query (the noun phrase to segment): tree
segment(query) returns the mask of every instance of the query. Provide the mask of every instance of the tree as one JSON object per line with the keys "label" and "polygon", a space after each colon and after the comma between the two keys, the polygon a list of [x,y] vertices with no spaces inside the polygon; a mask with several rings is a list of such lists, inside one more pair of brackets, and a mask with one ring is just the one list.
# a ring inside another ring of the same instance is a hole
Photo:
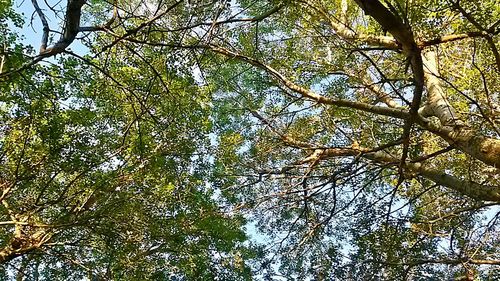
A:
{"label": "tree", "polygon": [[[292,279],[406,279],[485,278],[495,280],[495,268],[500,264],[498,222],[500,146],[499,105],[500,58],[497,41],[500,32],[499,1],[345,1],[172,1],[90,1],[68,0],[61,17],[64,23],[60,39],[49,43],[52,32],[42,8],[32,3],[44,27],[40,51],[35,57],[13,60],[0,76],[8,84],[27,89],[9,88],[10,93],[36,93],[31,87],[55,89],[73,105],[88,102],[87,111],[99,121],[84,125],[91,134],[77,152],[84,157],[97,157],[89,162],[72,162],[74,174],[86,167],[85,177],[102,179],[104,190],[89,217],[117,215],[119,211],[106,207],[113,190],[130,184],[121,180],[122,169],[131,170],[142,200],[127,210],[155,208],[166,209],[174,207],[172,196],[153,204],[147,194],[166,172],[173,183],[181,178],[174,167],[181,166],[187,178],[182,184],[200,192],[196,197],[215,211],[205,220],[231,224],[233,228],[208,232],[208,239],[226,232],[224,253],[232,253],[234,261],[241,259],[232,251],[244,238],[238,228],[245,222],[239,217],[219,217],[215,203],[253,221],[274,243],[248,261],[260,277],[271,279],[282,273]],[[45,155],[24,149],[31,139],[6,129],[8,142],[17,147],[6,159],[25,159],[29,167],[41,162],[40,174],[51,175],[49,161],[24,155]],[[33,98],[20,95],[7,111],[5,120],[18,120],[11,114],[29,99],[48,107],[62,98],[47,98],[40,94]],[[30,119],[40,123],[43,115],[53,119],[53,129],[75,133],[75,127],[64,129],[57,114],[41,112]],[[10,182],[16,182],[16,191],[25,194],[30,188],[19,185],[18,164],[12,164]],[[90,53],[84,56],[69,49],[80,34]],[[164,150],[184,153],[173,158],[175,164],[157,163]],[[171,227],[183,229],[183,222],[198,222],[201,218],[196,216],[173,221]],[[143,219],[151,230],[161,219],[146,212]],[[51,68],[38,63],[59,55],[62,62]],[[199,201],[192,199],[180,210],[200,208]],[[57,86],[37,74],[60,78]],[[161,252],[175,257],[175,246]],[[169,194],[168,185],[153,196]],[[117,167],[95,170],[104,163]],[[160,238],[149,236],[144,243],[152,243]],[[76,221],[75,211],[69,211],[70,221]],[[161,258],[151,262],[161,269]],[[81,118],[67,120],[71,124],[81,122]],[[66,143],[57,147],[72,147],[78,144]],[[31,176],[45,183],[42,175]],[[46,124],[28,125],[40,129]],[[88,232],[94,242],[95,230]],[[75,186],[75,192],[87,189]],[[20,58],[21,47],[14,53]],[[233,262],[232,272],[239,272]]]}
{"label": "tree", "polygon": [[[243,260],[250,253],[243,245],[246,236],[241,229],[244,220],[240,215],[230,213],[215,201],[213,191],[203,180],[210,176],[208,155],[210,126],[208,102],[211,94],[206,89],[193,85],[192,74],[181,69],[171,70],[174,60],[166,54],[159,56],[151,50],[129,50],[120,46],[105,54],[107,59],[94,58],[89,55],[71,54],[68,47],[77,35],[68,27],[75,16],[74,3],[82,7],[85,1],[69,1],[65,14],[66,26],[61,39],[53,45],[46,41],[38,54],[31,58],[30,51],[17,42],[13,34],[3,39],[5,62],[1,85],[1,157],[0,182],[2,191],[0,258],[2,280],[16,274],[18,280],[173,280],[248,279],[248,269]],[[14,17],[8,5],[6,16]],[[52,37],[44,33],[44,40]]]}

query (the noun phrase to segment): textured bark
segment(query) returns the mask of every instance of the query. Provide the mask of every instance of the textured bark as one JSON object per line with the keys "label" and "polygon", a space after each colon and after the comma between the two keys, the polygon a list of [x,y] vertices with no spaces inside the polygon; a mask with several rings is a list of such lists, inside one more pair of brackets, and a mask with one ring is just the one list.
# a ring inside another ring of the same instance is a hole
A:
{"label": "textured bark", "polygon": [[[476,183],[470,179],[462,179],[448,174],[439,170],[424,162],[414,163],[408,161],[401,163],[400,159],[388,153],[384,150],[402,142],[398,142],[373,149],[365,148],[361,147],[357,144],[350,147],[334,148],[318,148],[313,144],[297,140],[292,137],[282,134],[266,119],[257,112],[252,110],[251,111],[253,115],[267,125],[272,132],[280,137],[284,143],[290,146],[310,152],[308,156],[294,163],[292,166],[308,164],[312,166],[317,164],[319,161],[333,158],[353,156],[362,158],[389,166],[394,166],[405,169],[409,172],[426,178],[440,185],[456,191],[464,195],[477,200],[500,202],[500,186],[494,186]],[[288,167],[281,170],[286,170],[290,167]]]}
{"label": "textured bark", "polygon": [[[416,163],[406,162],[403,167],[411,172],[424,177],[442,186],[449,188],[473,199],[489,201],[500,202],[500,186],[491,186],[477,183],[471,180],[462,179],[449,175],[426,164],[422,163]],[[336,157],[347,156],[359,156],[377,162],[385,164],[392,164],[397,166],[401,166],[400,159],[389,154],[383,151],[370,152],[370,150],[365,148],[360,148],[356,149],[352,148],[332,148],[330,149],[317,149],[307,158],[309,162]]]}
{"label": "textured bark", "polygon": [[424,61],[425,83],[427,90],[427,98],[426,105],[419,110],[419,114],[424,118],[434,116],[438,118],[441,124],[437,126],[430,122],[420,122],[426,127],[436,134],[444,138],[447,142],[470,155],[474,158],[494,167],[500,167],[500,140],[491,138],[483,137],[475,131],[468,128],[457,116],[452,106],[447,100],[439,78],[438,60],[435,52],[431,50],[424,54]]}
{"label": "textured bark", "polygon": [[7,240],[3,248],[0,248],[0,264],[8,262],[16,258],[39,248],[50,240],[53,234],[49,232],[49,228],[30,225],[28,221],[29,216],[19,214],[15,214],[11,211],[8,203],[4,200],[2,203],[3,207],[7,209],[12,220],[6,223],[11,224],[14,226],[11,238]]}
{"label": "textured bark", "polygon": [[419,120],[419,123],[428,130],[440,136],[451,145],[466,153],[474,158],[483,162],[491,166],[499,168],[500,166],[500,140],[492,138],[485,137],[470,129],[464,126],[457,126],[453,127],[436,125],[430,122],[426,122],[425,120]]}
{"label": "textured bark", "polygon": [[423,117],[427,117],[434,116],[438,118],[443,126],[449,126],[462,125],[461,121],[457,118],[453,108],[447,100],[439,78],[439,74],[437,58],[435,52],[431,50],[424,53],[423,57],[425,85],[427,89],[427,96],[426,105],[419,109],[419,114]]}
{"label": "textured bark", "polygon": [[35,232],[30,235],[17,231],[20,227],[16,226],[16,230],[13,238],[11,238],[7,245],[3,248],[0,249],[0,264],[8,262],[18,257],[33,251],[39,248],[50,239],[51,236],[46,234],[44,231]]}

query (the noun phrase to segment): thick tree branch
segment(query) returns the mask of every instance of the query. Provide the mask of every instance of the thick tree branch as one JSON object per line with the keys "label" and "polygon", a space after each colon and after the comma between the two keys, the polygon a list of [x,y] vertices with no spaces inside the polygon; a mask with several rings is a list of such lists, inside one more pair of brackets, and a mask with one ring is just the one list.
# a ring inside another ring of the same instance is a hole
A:
{"label": "thick tree branch", "polygon": [[424,68],[425,82],[427,90],[427,98],[425,106],[424,106],[419,109],[419,113],[423,118],[434,116],[438,118],[442,126],[450,126],[463,125],[461,121],[457,117],[453,108],[448,102],[440,81],[439,78],[439,74],[437,58],[436,54],[432,49],[424,53]]}
{"label": "thick tree branch", "polygon": [[420,119],[420,124],[425,126],[428,129],[444,138],[447,142],[472,156],[477,159],[482,161],[487,164],[496,167],[500,167],[500,140],[490,138],[486,138],[478,134],[477,132],[466,127],[462,121],[458,119],[453,108],[447,100],[439,78],[439,72],[436,53],[431,50],[424,53],[425,73],[425,80],[427,91],[427,98],[426,105],[419,110],[420,115],[425,118],[431,116],[437,117],[440,121],[440,125],[429,122],[425,125]]}
{"label": "thick tree branch", "polygon": [[[437,170],[424,163],[414,163],[408,162],[404,164],[406,169],[414,173],[422,176],[442,186],[449,188],[469,197],[478,200],[500,202],[500,186],[491,186],[477,183],[471,180],[466,180],[458,178]],[[357,156],[377,162],[385,164],[389,164],[399,166],[401,165],[400,160],[384,151],[375,149],[373,150],[365,148],[334,148],[316,149],[310,157],[306,158],[312,161],[323,160],[336,157]]]}
{"label": "thick tree branch", "polygon": [[61,53],[74,41],[79,31],[81,12],[81,8],[86,2],[86,0],[68,0],[64,22],[64,25],[61,37],[52,47],[47,47],[50,29],[48,23],[44,14],[40,8],[36,0],[32,0],[32,3],[36,11],[42,22],[43,28],[42,39],[39,54],[29,62],[16,69],[4,73],[0,72],[0,77],[6,77],[15,73],[17,73],[31,67],[44,59]]}
{"label": "thick tree branch", "polygon": [[[500,186],[490,186],[474,182],[470,180],[463,180],[432,168],[428,164],[405,162],[405,168],[410,171],[426,178],[438,184],[456,191],[473,199],[489,201],[500,202]],[[321,159],[325,159],[342,156],[356,156],[361,155],[361,157],[377,162],[385,164],[401,165],[399,159],[383,151],[367,152],[371,150],[364,148],[360,148],[356,149],[352,148],[326,148],[328,149],[323,149],[317,158]]]}
{"label": "thick tree branch", "polygon": [[309,100],[328,105],[334,105],[334,106],[351,108],[355,109],[380,115],[394,117],[400,119],[405,119],[409,118],[409,114],[403,109],[391,108],[379,106],[358,102],[340,99],[334,99],[320,95],[296,84],[273,68],[255,59],[229,50],[218,46],[211,45],[204,47],[210,49],[215,52],[238,60],[243,61],[263,70],[283,84],[289,89],[299,94],[303,97]]}
{"label": "thick tree branch", "polygon": [[400,159],[387,153],[385,149],[401,143],[400,141],[372,149],[360,147],[359,145],[354,145],[350,147],[323,148],[319,145],[296,140],[292,137],[281,133],[266,119],[257,112],[252,110],[251,113],[262,122],[267,125],[274,134],[278,135],[285,144],[303,150],[310,151],[310,154],[305,158],[294,163],[295,165],[299,165],[309,163],[314,166],[318,161],[339,157],[359,157],[387,165],[393,165],[399,168],[403,166],[409,171],[426,178],[440,185],[456,191],[464,195],[477,200],[500,202],[500,186],[491,186],[477,183],[471,180],[467,180],[458,178],[436,169],[427,163],[421,162],[416,163],[411,161],[401,164]]}
{"label": "thick tree branch", "polygon": [[10,209],[8,203],[4,201],[3,204],[5,208],[9,211],[11,218],[15,221],[13,235],[1,249],[0,247],[0,264],[5,263],[15,258],[35,250],[41,247],[51,239],[53,235],[49,228],[43,227],[36,227],[26,224],[29,216],[18,214],[14,214]]}
{"label": "thick tree branch", "polygon": [[68,0],[67,4],[63,30],[61,38],[52,47],[40,49],[40,56],[46,57],[61,53],[63,51],[73,42],[77,35],[79,31],[80,24],[81,10],[82,6],[86,3],[86,0]]}
{"label": "thick tree branch", "polygon": [[418,118],[418,111],[422,97],[424,82],[423,62],[420,50],[415,40],[410,27],[404,24],[400,17],[394,14],[390,11],[381,3],[377,0],[354,0],[364,11],[368,15],[372,17],[381,25],[383,29],[391,33],[394,37],[402,46],[403,52],[407,57],[410,62],[414,78],[414,87],[413,98],[410,106],[409,117],[406,121],[403,130],[403,137],[404,141],[403,152],[401,160],[401,169],[403,168],[408,153],[410,133],[412,125]]}
{"label": "thick tree branch", "polygon": [[338,22],[322,8],[316,6],[309,2],[305,3],[318,13],[326,20],[327,20],[330,26],[335,32],[340,37],[347,41],[356,42],[362,42],[370,46],[379,46],[384,48],[397,50],[401,48],[401,46],[392,36],[376,35],[370,35],[358,33],[346,26],[345,22]]}
{"label": "thick tree branch", "polygon": [[494,167],[500,167],[500,140],[486,137],[480,135],[475,131],[464,126],[453,127],[437,125],[424,119],[420,119],[416,121],[423,127],[433,133],[440,136],[451,145],[466,153],[474,158]]}
{"label": "thick tree branch", "polygon": [[422,41],[418,41],[417,43],[420,48],[424,48],[429,46],[441,44],[460,40],[465,39],[481,37],[486,37],[488,33],[484,32],[468,32],[466,33],[456,34],[444,35],[433,39]]}
{"label": "thick tree branch", "polygon": [[399,17],[391,12],[383,5],[377,0],[354,0],[363,10],[366,14],[372,17],[381,25],[384,30],[386,30],[393,35],[396,40],[402,45],[403,50],[407,56],[411,56],[416,53],[419,54],[419,49],[415,41],[412,33],[408,26],[405,25]]}
{"label": "thick tree branch", "polygon": [[[378,106],[348,100],[334,99],[320,95],[296,84],[290,80],[273,68],[255,59],[226,49],[218,46],[209,45],[211,46],[195,46],[195,48],[208,48],[215,52],[250,64],[265,71],[270,75],[282,83],[289,89],[307,99],[313,101],[323,104],[350,108],[381,115],[407,120],[410,118],[410,114],[404,109]],[[443,126],[438,126],[419,116],[414,121],[424,128],[442,137],[451,145],[479,160],[491,166],[500,167],[500,140],[481,136],[475,132],[464,127],[456,132],[453,127]]]}
{"label": "thick tree branch", "polygon": [[391,262],[387,262],[376,260],[366,260],[365,263],[369,262],[382,264],[389,265],[400,265],[415,266],[429,264],[436,264],[457,265],[464,264],[464,263],[480,265],[500,265],[500,260],[495,260],[475,259],[429,259],[425,260],[418,260],[407,262],[395,263]]}

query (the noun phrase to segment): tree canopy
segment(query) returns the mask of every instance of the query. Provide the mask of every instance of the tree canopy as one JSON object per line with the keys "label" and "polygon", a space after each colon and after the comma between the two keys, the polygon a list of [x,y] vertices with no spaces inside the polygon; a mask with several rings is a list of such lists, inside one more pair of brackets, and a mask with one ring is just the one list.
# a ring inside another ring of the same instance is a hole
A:
{"label": "tree canopy", "polygon": [[[500,277],[500,43],[500,1],[455,0],[265,0],[127,0],[82,0],[17,2],[6,0],[0,3],[0,274],[4,280],[496,280]],[[35,30],[40,44],[34,45],[25,35],[28,28]]]}

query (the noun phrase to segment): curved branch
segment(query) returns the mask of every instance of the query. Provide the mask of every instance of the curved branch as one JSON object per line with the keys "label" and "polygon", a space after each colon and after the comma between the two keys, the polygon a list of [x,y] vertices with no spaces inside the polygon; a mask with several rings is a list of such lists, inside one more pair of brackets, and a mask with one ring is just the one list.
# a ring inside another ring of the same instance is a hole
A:
{"label": "curved branch", "polygon": [[464,195],[477,200],[500,202],[500,186],[493,186],[477,183],[471,180],[466,180],[453,176],[429,166],[430,165],[422,162],[415,163],[410,161],[401,164],[400,159],[384,151],[387,148],[401,143],[401,140],[396,142],[371,149],[360,147],[358,143],[349,147],[323,148],[320,146],[305,142],[296,140],[292,137],[281,133],[267,120],[255,111],[250,111],[253,115],[269,127],[272,132],[280,137],[280,138],[286,145],[305,150],[310,152],[307,157],[294,163],[294,165],[299,165],[309,163],[313,165],[322,160],[339,157],[360,157],[372,161],[386,165],[392,165],[399,168],[403,167],[409,171],[428,179],[440,185],[456,191]]}
{"label": "curved branch", "polygon": [[387,49],[397,50],[401,49],[401,45],[397,42],[395,38],[391,36],[379,35],[372,35],[357,33],[351,29],[346,26],[345,23],[339,23],[334,20],[324,9],[319,8],[315,6],[311,3],[306,2],[306,4],[313,8],[317,12],[325,19],[336,34],[345,40],[353,42],[357,41],[362,42],[368,45],[373,46],[378,46],[383,47]]}
{"label": "curved branch", "polygon": [[[209,49],[216,53],[224,55],[250,64],[263,70],[282,83],[289,89],[307,99],[313,101],[323,104],[356,109],[362,111],[395,118],[399,119],[408,120],[412,114],[402,108],[392,108],[372,105],[364,103],[346,100],[329,98],[302,87],[293,82],[273,68],[255,59],[226,49],[218,46],[210,45],[204,45],[202,46],[194,46],[191,48],[204,48]],[[500,140],[479,135],[475,131],[462,127],[438,126],[417,115],[414,121],[424,128],[440,136],[453,146],[475,158],[491,166],[500,167]],[[403,157],[405,161],[401,161],[406,163],[406,157]]]}
{"label": "curved branch", "polygon": [[328,105],[334,105],[334,106],[351,108],[380,115],[393,117],[400,119],[406,119],[410,117],[406,110],[398,108],[392,108],[379,106],[347,100],[339,99],[335,99],[323,96],[296,84],[273,68],[255,59],[229,50],[218,46],[210,45],[203,48],[208,48],[214,52],[223,55],[246,62],[263,70],[282,83],[289,89],[299,94],[303,97],[309,100]]}
{"label": "curved branch", "polygon": [[[456,191],[473,199],[489,201],[500,202],[500,186],[491,186],[477,183],[470,180],[465,180],[449,175],[444,172],[434,169],[423,163],[416,163],[406,162],[404,164],[405,168],[430,180],[438,184]],[[400,166],[401,164],[398,158],[394,157],[383,151],[371,152],[366,152],[368,149],[335,149],[325,149],[321,157],[319,158],[325,158],[339,156],[350,156],[361,155],[361,157],[377,162],[388,164],[395,164]]]}
{"label": "curved branch", "polygon": [[63,30],[61,38],[52,47],[48,48],[40,49],[40,56],[46,57],[55,55],[60,53],[66,49],[75,39],[79,31],[81,14],[81,10],[82,6],[86,3],[86,0],[68,0],[65,17]]}

